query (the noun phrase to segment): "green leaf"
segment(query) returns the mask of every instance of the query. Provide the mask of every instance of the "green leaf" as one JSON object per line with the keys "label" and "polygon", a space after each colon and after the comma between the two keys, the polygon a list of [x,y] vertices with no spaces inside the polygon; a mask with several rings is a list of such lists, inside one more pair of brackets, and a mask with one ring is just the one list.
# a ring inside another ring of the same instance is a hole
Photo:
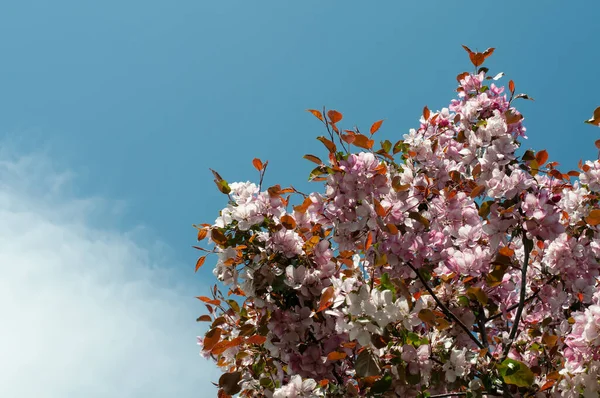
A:
{"label": "green leaf", "polygon": [[380,278],[380,287],[384,290],[391,290],[395,297],[396,292],[396,288],[394,284],[392,283],[388,273],[384,273]]}
{"label": "green leaf", "polygon": [[374,358],[369,350],[365,349],[358,356],[355,365],[356,375],[359,377],[364,377],[375,376],[380,375],[381,370],[378,364]]}
{"label": "green leaf", "polygon": [[419,213],[414,211],[411,212],[410,211],[408,217],[422,224],[427,228],[429,227],[430,223],[428,219],[427,219]]}
{"label": "green leaf", "polygon": [[326,170],[321,166],[317,166],[316,168],[312,170],[309,176],[309,180],[311,180],[320,176],[326,173]]}
{"label": "green leaf", "polygon": [[220,192],[221,192],[224,194],[228,194],[232,191],[231,190],[226,180],[221,180],[217,182],[216,183],[216,184]]}
{"label": "green leaf", "polygon": [[240,312],[240,307],[238,303],[234,300],[232,299],[228,299],[227,302],[236,314]]}
{"label": "green leaf", "polygon": [[392,147],[392,143],[388,140],[386,140],[381,142],[381,146],[382,148],[386,153],[389,152]]}
{"label": "green leaf", "polygon": [[462,295],[458,297],[457,300],[460,306],[468,306],[470,302],[470,301],[467,296]]}
{"label": "green leaf", "polygon": [[385,375],[376,382],[375,382],[371,388],[371,393],[377,394],[381,394],[387,392],[390,388],[392,384],[392,376],[389,374],[385,374]]}
{"label": "green leaf", "polygon": [[[505,273],[509,265],[505,263],[495,263],[492,270],[486,277],[486,281],[489,286],[493,287],[497,286],[502,283]],[[505,257],[507,256],[502,256]]]}
{"label": "green leaf", "polygon": [[525,161],[530,161],[535,159],[535,155],[534,155],[533,151],[529,150],[527,150],[522,157],[522,160]]}
{"label": "green leaf", "polygon": [[490,213],[491,207],[491,205],[495,202],[491,201],[485,201],[480,205],[479,212],[478,212],[480,217],[486,219]]}
{"label": "green leaf", "polygon": [[484,306],[487,305],[488,300],[488,296],[487,295],[483,289],[479,287],[472,287],[466,290],[466,292],[469,297],[476,300],[481,304]]}
{"label": "green leaf", "polygon": [[516,99],[520,98],[524,99],[534,101],[534,99],[526,94],[518,94],[513,98]]}
{"label": "green leaf", "polygon": [[417,334],[413,332],[409,332],[407,335],[407,343],[412,345],[416,343],[418,344],[420,341],[420,336]]}
{"label": "green leaf", "polygon": [[532,385],[534,381],[534,373],[524,363],[507,358],[501,364],[497,365],[499,371],[505,383],[515,385],[519,387],[528,387]]}
{"label": "green leaf", "polygon": [[418,373],[413,375],[412,372],[411,374],[408,367],[405,371],[406,379],[410,385],[416,385],[420,383],[421,379],[421,374],[419,371]]}
{"label": "green leaf", "polygon": [[400,152],[404,152],[406,148],[406,147],[403,140],[399,140],[394,146],[393,149],[393,154],[396,154]]}

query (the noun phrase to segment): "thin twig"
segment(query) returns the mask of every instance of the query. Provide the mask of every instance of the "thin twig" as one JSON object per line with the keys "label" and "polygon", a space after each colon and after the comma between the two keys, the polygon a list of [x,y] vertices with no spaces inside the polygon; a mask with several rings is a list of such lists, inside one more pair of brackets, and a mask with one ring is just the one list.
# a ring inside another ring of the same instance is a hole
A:
{"label": "thin twig", "polygon": [[[541,287],[540,289],[525,299],[525,303],[527,303],[531,301],[536,298],[540,294],[541,290]],[[491,320],[495,319],[502,316],[504,312],[499,312],[485,319],[486,323]],[[519,302],[506,309],[506,312],[510,312],[517,308],[519,306]],[[544,285],[548,285],[557,279],[558,275],[553,275]]]}
{"label": "thin twig", "polygon": [[522,267],[520,294],[519,304],[517,310],[515,317],[513,321],[513,325],[509,337],[509,341],[506,346],[503,353],[503,357],[507,356],[509,352],[514,339],[517,333],[520,320],[525,303],[526,295],[527,280],[526,279],[528,266],[530,253],[533,247],[533,241],[527,238],[525,234],[523,236],[523,246],[525,251],[524,258],[524,263]]}
{"label": "thin twig", "polygon": [[489,345],[486,328],[485,325],[486,321],[485,320],[485,316],[483,307],[480,303],[479,306],[477,316],[477,318],[480,336],[482,341],[485,346],[485,347],[489,352]]}
{"label": "thin twig", "polygon": [[329,123],[327,121],[326,109],[324,105],[323,109],[323,113],[324,123],[328,132],[332,142],[334,142],[334,139],[333,134],[330,129],[329,127]]}
{"label": "thin twig", "polygon": [[259,193],[262,189],[262,186],[263,180],[266,170],[266,169],[268,165],[268,159],[263,165],[263,167],[260,173],[259,189]]}
{"label": "thin twig", "polygon": [[[419,279],[429,293],[435,301],[445,314],[454,320],[480,349],[485,349],[486,347],[478,340],[464,323],[455,315],[449,310],[449,308],[440,301],[418,270],[411,264],[407,262],[407,264],[417,275]],[[486,354],[489,358],[493,359],[488,349]]]}

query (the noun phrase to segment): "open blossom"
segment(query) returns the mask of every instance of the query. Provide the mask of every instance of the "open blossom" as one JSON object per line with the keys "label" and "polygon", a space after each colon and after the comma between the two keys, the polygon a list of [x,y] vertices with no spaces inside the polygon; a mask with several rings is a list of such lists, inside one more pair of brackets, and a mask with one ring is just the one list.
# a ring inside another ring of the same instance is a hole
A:
{"label": "open blossom", "polygon": [[317,384],[315,380],[309,379],[302,380],[302,378],[298,375],[293,375],[290,380],[289,383],[282,387],[275,390],[273,394],[273,398],[296,398],[303,397],[307,398],[318,397],[319,395],[314,394],[313,391],[316,387]]}
{"label": "open blossom", "polygon": [[454,382],[458,377],[462,377],[469,371],[470,363],[467,357],[467,349],[458,350],[454,349],[451,352],[449,361],[445,363],[443,368],[445,372],[446,381],[450,382]]}
{"label": "open blossom", "polygon": [[587,185],[588,189],[595,192],[600,192],[600,161],[597,160],[593,162],[587,160],[584,165],[583,170],[580,176],[580,180],[581,184]]}

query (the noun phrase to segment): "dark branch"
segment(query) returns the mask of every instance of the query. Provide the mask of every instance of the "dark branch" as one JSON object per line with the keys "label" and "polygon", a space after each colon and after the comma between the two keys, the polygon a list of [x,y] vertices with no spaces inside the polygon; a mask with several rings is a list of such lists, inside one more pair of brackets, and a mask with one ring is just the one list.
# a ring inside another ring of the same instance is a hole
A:
{"label": "dark branch", "polygon": [[[464,323],[455,315],[450,311],[448,307],[441,302],[420,273],[412,264],[408,263],[407,264],[417,275],[419,279],[429,293],[433,298],[438,305],[447,316],[456,322],[471,339],[480,349],[485,349],[485,346],[478,340]],[[486,355],[492,359],[493,358],[487,349]]]}
{"label": "dark branch", "polygon": [[521,283],[520,292],[520,297],[515,317],[513,321],[513,325],[509,337],[509,341],[504,349],[503,356],[506,357],[509,352],[514,339],[517,333],[520,320],[525,303],[526,296],[527,278],[526,279],[529,260],[530,253],[533,247],[533,241],[527,238],[524,232],[523,239],[523,245],[525,253],[524,258],[524,263],[522,267]]}
{"label": "dark branch", "polygon": [[[540,293],[541,289],[540,289],[534,293],[527,298],[525,299],[525,303],[527,303],[538,297]],[[499,312],[485,319],[486,323],[491,320],[501,317],[503,314],[503,312]],[[506,309],[506,312],[510,312],[518,308],[519,304],[520,303],[517,303],[513,305]],[[557,279],[558,275],[554,275],[544,284],[548,285]]]}

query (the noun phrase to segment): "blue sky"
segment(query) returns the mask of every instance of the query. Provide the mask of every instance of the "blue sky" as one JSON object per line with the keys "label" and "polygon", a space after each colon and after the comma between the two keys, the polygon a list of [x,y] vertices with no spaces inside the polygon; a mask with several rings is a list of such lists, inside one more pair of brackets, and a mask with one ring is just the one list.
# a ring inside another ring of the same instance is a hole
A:
{"label": "blue sky", "polygon": [[[230,181],[255,179],[257,175],[250,162],[255,156],[270,162],[265,184],[291,185],[305,191],[320,188],[305,181],[312,165],[301,157],[307,153],[322,155],[325,151],[314,138],[323,133],[320,124],[305,109],[325,106],[344,112],[343,127],[369,127],[376,119],[386,120],[377,136],[394,142],[416,125],[424,104],[433,110],[443,108],[454,97],[455,75],[471,68],[461,43],[477,49],[497,48],[485,66],[515,81],[518,92],[525,92],[537,100],[520,102],[528,130],[527,148],[544,149],[568,171],[581,159],[595,159],[598,130],[582,123],[600,103],[600,80],[597,76],[600,3],[595,1],[499,2],[219,1],[21,1],[4,4],[0,9],[0,43],[2,82],[0,89],[0,197],[6,221],[0,231],[0,256],[7,306],[0,306],[0,314],[14,322],[14,343],[5,347],[16,365],[0,375],[0,396],[96,397],[163,397],[176,390],[179,397],[200,397],[216,374],[198,357],[194,337],[201,329],[193,320],[203,309],[192,297],[206,292],[212,276],[210,258],[197,275],[192,272],[196,257],[192,223],[212,222],[226,202],[213,184],[209,166]],[[47,357],[60,356],[74,376],[67,379]],[[49,323],[55,344],[29,341],[43,338]],[[45,372],[39,383],[31,383],[30,368]],[[106,322],[89,321],[95,311]]]}

